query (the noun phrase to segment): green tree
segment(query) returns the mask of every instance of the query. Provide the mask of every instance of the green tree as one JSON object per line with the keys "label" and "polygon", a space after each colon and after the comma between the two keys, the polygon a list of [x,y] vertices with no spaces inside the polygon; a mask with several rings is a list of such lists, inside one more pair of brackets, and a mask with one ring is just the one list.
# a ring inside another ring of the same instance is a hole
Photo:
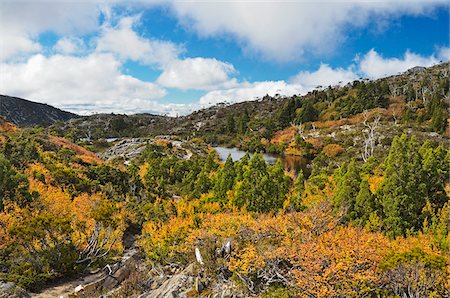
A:
{"label": "green tree", "polygon": [[449,153],[441,147],[433,149],[429,143],[425,142],[420,148],[414,137],[409,139],[404,133],[401,137],[394,138],[389,154],[385,161],[385,166],[384,181],[382,186],[379,191],[380,201],[382,206],[384,217],[384,227],[392,237],[421,229],[426,214],[422,212],[428,201],[435,211],[441,208],[447,200],[444,188],[445,181],[448,177],[449,170]]}
{"label": "green tree", "polygon": [[302,197],[305,190],[305,184],[304,186],[305,181],[303,170],[300,169],[295,182],[294,185],[293,193],[291,197],[291,207],[296,211],[301,211],[303,208],[302,201]]}
{"label": "green tree", "polygon": [[262,155],[258,153],[253,155],[253,156],[244,168],[242,180],[237,183],[236,195],[233,202],[239,207],[246,207],[248,211],[265,212],[274,211],[281,208],[285,199],[289,183],[289,179],[284,174],[282,166],[280,162],[268,168]]}
{"label": "green tree", "polygon": [[0,211],[2,211],[4,207],[4,203],[6,200],[18,203],[21,205],[31,200],[31,196],[28,191],[28,183],[26,177],[17,172],[3,154],[0,154]]}
{"label": "green tree", "polygon": [[344,175],[339,179],[337,179],[337,189],[333,199],[335,209],[344,209],[346,212],[346,219],[352,219],[356,218],[355,209],[354,211],[356,197],[358,194],[361,181],[359,169],[353,159],[348,166]]}
{"label": "green tree", "polygon": [[225,202],[227,192],[233,188],[236,174],[235,175],[234,163],[232,159],[231,155],[228,155],[227,159],[223,167],[219,172],[217,181],[214,189],[215,193],[215,196],[218,201]]}
{"label": "green tree", "polygon": [[226,119],[226,132],[229,133],[235,133],[236,131],[236,123],[234,118],[233,115],[228,115]]}
{"label": "green tree", "polygon": [[356,197],[355,201],[355,205],[354,209],[356,218],[355,222],[362,226],[366,224],[370,217],[372,213],[376,210],[374,197],[370,189],[369,183],[366,179],[362,179],[360,184],[359,191]]}

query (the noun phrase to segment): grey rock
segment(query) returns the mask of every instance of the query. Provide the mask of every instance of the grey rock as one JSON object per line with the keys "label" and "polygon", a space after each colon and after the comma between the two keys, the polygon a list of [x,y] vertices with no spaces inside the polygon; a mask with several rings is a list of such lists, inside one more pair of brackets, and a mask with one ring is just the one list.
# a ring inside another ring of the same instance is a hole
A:
{"label": "grey rock", "polygon": [[4,282],[0,281],[0,298],[26,298],[31,297],[30,294],[23,289],[19,287],[17,287],[14,283],[10,282]]}

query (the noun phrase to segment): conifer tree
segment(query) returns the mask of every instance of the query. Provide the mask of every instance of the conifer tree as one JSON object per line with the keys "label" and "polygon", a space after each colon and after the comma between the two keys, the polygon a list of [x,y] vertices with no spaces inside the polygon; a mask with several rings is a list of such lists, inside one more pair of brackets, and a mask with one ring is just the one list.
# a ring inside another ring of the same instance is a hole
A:
{"label": "conifer tree", "polygon": [[355,212],[356,218],[355,222],[363,226],[364,226],[369,219],[370,215],[375,211],[375,201],[368,182],[366,179],[362,179],[360,184],[359,191],[356,197],[354,210]]}
{"label": "conifer tree", "polygon": [[231,190],[232,189],[234,184],[235,174],[234,163],[230,154],[229,154],[223,168],[220,170],[217,181],[214,189],[215,191],[215,196],[218,200],[223,202],[226,197],[227,191]]}
{"label": "conifer tree", "polygon": [[344,175],[337,182],[337,190],[335,195],[333,199],[335,209],[339,209],[343,208],[346,212],[347,216],[345,217],[348,219],[354,219],[355,217],[354,209],[355,201],[357,195],[359,191],[361,180],[359,172],[359,169],[356,165],[353,159],[348,166]]}
{"label": "conifer tree", "polygon": [[303,170],[300,169],[295,182],[294,184],[294,188],[293,193],[291,197],[291,207],[296,211],[300,211],[303,209],[302,202],[302,198],[305,188],[304,182],[305,178],[304,177]]}

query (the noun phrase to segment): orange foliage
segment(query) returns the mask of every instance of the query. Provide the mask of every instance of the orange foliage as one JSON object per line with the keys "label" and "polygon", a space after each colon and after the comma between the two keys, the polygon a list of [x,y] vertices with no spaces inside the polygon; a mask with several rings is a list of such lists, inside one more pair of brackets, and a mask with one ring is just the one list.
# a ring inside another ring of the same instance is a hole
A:
{"label": "orange foliage", "polygon": [[[352,125],[362,123],[364,120],[364,112],[362,113],[356,114],[352,116],[349,118],[344,118],[337,120],[317,121],[313,122],[313,123],[315,127],[320,129],[325,128],[334,128],[339,127],[345,125]],[[369,121],[375,117],[379,115],[383,115],[387,116],[392,117],[392,111],[387,112],[387,110],[383,108],[373,108],[375,109],[368,110],[368,119]]]}
{"label": "orange foliage", "polygon": [[171,143],[171,141],[170,140],[162,139],[155,139],[154,142],[156,145],[163,147],[168,147]]}
{"label": "orange foliage", "polygon": [[289,143],[295,136],[297,132],[297,130],[296,128],[291,126],[283,130],[277,131],[273,137],[270,142],[273,144],[278,145],[284,143]]}
{"label": "orange foliage", "polygon": [[305,141],[311,144],[316,149],[318,149],[322,147],[322,143],[319,139],[312,138],[305,140]]}
{"label": "orange foliage", "polygon": [[369,182],[371,192],[374,193],[375,193],[382,184],[384,180],[384,178],[383,176],[373,175],[375,176],[370,176],[368,179],[368,184]]}
{"label": "orange foliage", "polygon": [[398,117],[403,114],[404,110],[405,110],[406,104],[404,97],[396,96],[392,96],[390,97],[389,98],[389,105],[387,109],[384,114],[388,117]]}
{"label": "orange foliage", "polygon": [[389,246],[389,241],[380,233],[368,233],[362,230],[349,226],[347,227],[340,227],[326,232],[316,237],[297,239],[286,245],[285,254],[290,255],[294,266],[298,268],[293,271],[295,283],[305,297],[327,297],[346,296],[355,297],[366,293],[379,282],[379,271],[378,266]]}
{"label": "orange foliage", "polygon": [[261,138],[261,144],[265,146],[266,146],[271,142],[269,140],[265,138]]}
{"label": "orange foliage", "polygon": [[54,136],[49,136],[49,140],[53,143],[60,146],[73,150],[80,159],[87,163],[95,163],[100,164],[104,162],[94,153],[90,151],[63,138]]}
{"label": "orange foliage", "polygon": [[334,157],[344,152],[344,148],[341,145],[337,144],[328,144],[323,148],[323,152],[329,157]]}
{"label": "orange foliage", "polygon": [[0,117],[0,133],[9,132],[15,132],[19,129],[15,125],[7,121]]}
{"label": "orange foliage", "polygon": [[[307,210],[302,212],[291,212],[277,214],[250,214],[244,211],[218,212],[213,206],[201,209],[208,196],[198,200],[183,199],[174,207],[178,210],[173,217],[165,223],[149,221],[145,224],[139,244],[150,258],[163,262],[195,262],[195,248],[200,249],[206,272],[216,272],[217,268],[225,266],[239,277],[244,284],[250,288],[253,284],[252,280],[257,276],[260,284],[281,276],[283,283],[298,290],[298,297],[357,297],[370,294],[375,289],[384,286],[386,276],[379,266],[391,252],[404,252],[416,247],[431,255],[443,255],[434,244],[432,236],[420,234],[416,237],[401,238],[392,240],[378,232],[370,232],[365,229],[340,224],[341,215],[333,210],[331,203],[323,198],[332,196],[332,181],[329,176],[324,190],[313,189],[307,185],[305,197],[310,197]],[[222,247],[227,241],[231,241],[232,249],[230,254],[225,256],[220,253]],[[210,214],[209,208],[215,212]]]}

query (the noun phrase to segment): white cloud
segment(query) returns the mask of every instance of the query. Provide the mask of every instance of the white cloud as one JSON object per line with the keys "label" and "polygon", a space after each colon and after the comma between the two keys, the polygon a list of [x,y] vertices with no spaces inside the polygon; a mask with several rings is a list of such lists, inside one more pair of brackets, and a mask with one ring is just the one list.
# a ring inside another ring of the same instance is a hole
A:
{"label": "white cloud", "polygon": [[206,90],[210,90],[214,88],[229,87],[236,85],[236,79],[230,79],[229,75],[236,72],[233,65],[215,59],[196,57],[198,58],[189,58],[182,60],[176,60],[167,65],[157,81],[160,84],[166,87],[178,88],[184,90],[189,89]]}
{"label": "white cloud", "polygon": [[449,61],[450,59],[450,47],[443,47],[438,50],[438,55],[437,55],[441,62],[442,61]]}
{"label": "white cloud", "polygon": [[0,34],[1,38],[0,43],[0,61],[4,61],[8,59],[22,55],[30,54],[38,52],[42,49],[40,44],[34,41],[28,36],[26,34],[22,35],[19,32],[18,34],[12,31],[9,31],[2,29],[0,24]]}
{"label": "white cloud", "polygon": [[73,54],[83,52],[85,49],[84,41],[80,38],[72,37],[64,37],[60,39],[59,39],[55,45],[54,50],[60,53],[67,54]]}
{"label": "white cloud", "polygon": [[143,64],[152,65],[164,66],[176,59],[183,50],[181,47],[171,42],[159,40],[151,40],[138,35],[132,28],[139,19],[138,15],[130,17],[125,17],[121,19],[116,27],[112,27],[108,25],[104,27],[100,36],[97,41],[97,51],[104,52],[111,52],[116,54],[123,60],[129,59],[143,63]]}
{"label": "white cloud", "polygon": [[188,1],[172,1],[172,8],[182,25],[204,37],[230,35],[241,43],[245,50],[261,54],[268,59],[280,61],[288,61],[302,58],[306,52],[317,54],[332,53],[336,46],[345,41],[347,29],[362,27],[368,24],[386,26],[390,19],[404,15],[411,15],[428,14],[438,5],[448,5],[448,0],[412,1],[405,0],[391,1],[384,0],[376,1],[363,0],[345,1],[330,0],[320,4],[313,1],[285,1],[281,2],[273,1],[206,1],[193,3]]}
{"label": "white cloud", "polygon": [[82,34],[96,30],[98,26],[98,21],[99,7],[94,1],[81,1],[77,2],[65,1],[52,1],[43,3],[40,1],[2,1],[0,7],[0,34],[1,38],[0,53],[0,61],[12,59],[19,55],[35,53],[43,49],[36,39],[39,34],[46,31],[50,31],[60,34]]}
{"label": "white cloud", "polygon": [[346,83],[354,80],[358,78],[357,74],[350,68],[345,69],[341,68],[333,69],[329,65],[325,64],[321,64],[318,70],[312,72],[304,71],[300,72],[289,80],[293,83],[299,84],[305,87],[305,89],[310,90],[320,85],[325,87],[331,85],[335,85],[341,83]]}
{"label": "white cloud", "polygon": [[[439,59],[434,55],[429,56],[427,57],[416,54],[407,50],[403,57],[404,58],[385,58],[378,53],[372,48],[359,62],[359,69],[361,73],[368,77],[372,79],[378,78],[403,72],[413,67],[417,66],[421,66],[428,67],[437,63],[439,63]],[[445,49],[442,49],[443,56],[445,53]]]}
{"label": "white cloud", "polygon": [[402,58],[384,58],[373,49],[366,53],[362,59],[356,59],[356,65],[351,65],[346,68],[333,68],[326,64],[322,63],[318,69],[314,71],[302,71],[290,79],[288,83],[281,81],[243,82],[232,88],[224,88],[211,91],[200,98],[199,103],[203,106],[208,106],[223,102],[232,103],[251,100],[262,97],[267,94],[272,96],[276,94],[284,95],[288,96],[296,94],[304,94],[309,91],[320,85],[325,86],[354,81],[360,77],[368,77],[373,79],[403,72],[415,66],[423,66],[427,67],[443,61],[448,61],[450,57],[450,48],[439,48],[436,53],[429,56],[423,56],[407,51]]}
{"label": "white cloud", "polygon": [[143,111],[151,107],[162,112],[167,108],[151,100],[166,96],[166,91],[155,84],[139,80],[131,76],[125,75],[120,72],[121,63],[111,54],[101,54],[95,53],[84,57],[78,57],[59,55],[48,57],[39,54],[31,57],[24,63],[9,64],[5,63],[0,64],[0,93],[16,96],[47,103],[61,108],[78,109],[86,109],[94,111],[101,111],[112,107],[116,111]]}
{"label": "white cloud", "polygon": [[208,106],[223,102],[233,103],[252,100],[263,97],[267,94],[273,96],[277,94],[282,95],[289,96],[302,93],[306,90],[301,86],[296,84],[289,84],[284,81],[263,81],[254,83],[245,82],[236,87],[227,89],[223,89],[211,91],[201,97],[199,101],[201,105]]}

